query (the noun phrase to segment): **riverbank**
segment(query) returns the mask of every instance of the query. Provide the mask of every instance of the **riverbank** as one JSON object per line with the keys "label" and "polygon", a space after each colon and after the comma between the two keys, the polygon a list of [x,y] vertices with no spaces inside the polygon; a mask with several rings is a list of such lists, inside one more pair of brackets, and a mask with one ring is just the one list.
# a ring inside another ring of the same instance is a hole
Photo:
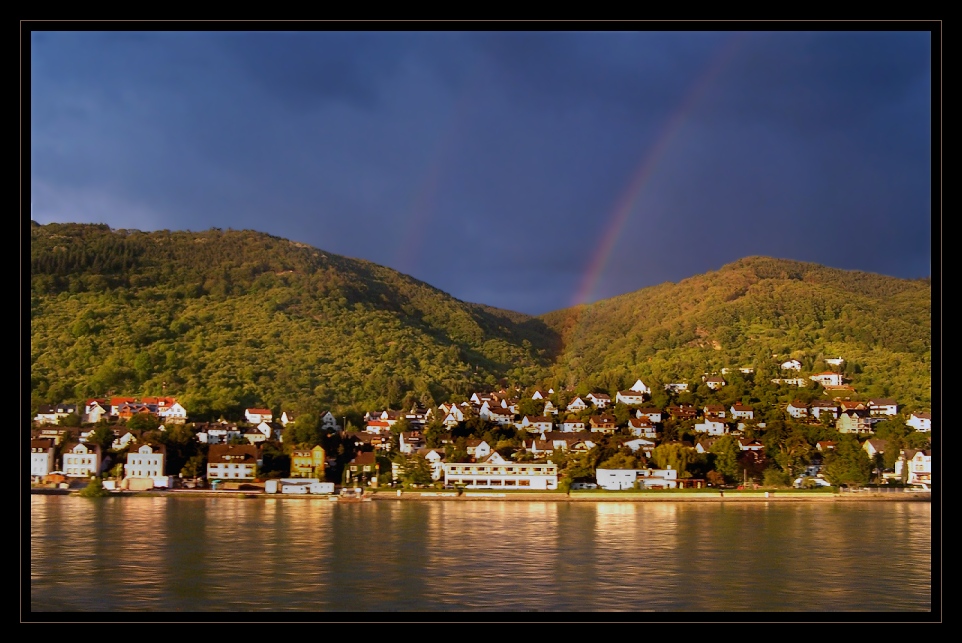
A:
{"label": "riverbank", "polygon": [[[559,492],[533,492],[464,491],[460,494],[456,491],[417,491],[377,490],[365,492],[374,501],[492,501],[581,502],[810,502],[860,502],[871,501],[894,502],[931,502],[931,492],[881,492],[865,491],[840,493],[787,490],[761,491],[704,491],[690,492],[656,491],[633,492],[575,491],[567,494]],[[241,490],[178,489],[174,490],[131,491],[112,492],[110,496],[236,498],[328,499],[332,497],[304,494],[268,494],[262,491]],[[32,488],[30,493],[45,494],[63,494],[66,490]],[[76,495],[78,491],[69,491],[70,495]]]}

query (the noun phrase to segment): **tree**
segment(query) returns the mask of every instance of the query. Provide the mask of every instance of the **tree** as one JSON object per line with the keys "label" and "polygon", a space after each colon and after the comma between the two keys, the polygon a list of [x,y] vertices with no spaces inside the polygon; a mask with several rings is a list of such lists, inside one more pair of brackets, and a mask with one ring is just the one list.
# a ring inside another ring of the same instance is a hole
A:
{"label": "tree", "polygon": [[741,443],[733,436],[726,434],[714,442],[710,448],[710,453],[714,454],[714,467],[717,472],[723,475],[728,482],[732,482],[741,477],[742,470],[738,462],[738,458],[741,452]]}
{"label": "tree", "polygon": [[776,467],[771,467],[765,470],[763,478],[763,486],[770,487],[789,487],[792,483],[792,478],[788,473]]}
{"label": "tree", "polygon": [[103,487],[102,479],[99,477],[93,477],[87,486],[78,493],[82,497],[91,498],[108,496],[110,492]]}
{"label": "tree", "polygon": [[155,415],[151,413],[139,413],[132,416],[127,422],[127,428],[131,430],[153,430],[158,428],[161,424],[159,418]]}
{"label": "tree", "polygon": [[206,470],[206,457],[202,454],[196,454],[189,459],[180,470],[180,474],[184,477],[195,478],[205,474]]}
{"label": "tree", "polygon": [[283,443],[288,451],[294,448],[303,447],[312,447],[321,443],[325,436],[320,420],[314,413],[305,413],[298,416],[294,422],[288,424],[283,431]]}
{"label": "tree", "polygon": [[681,444],[675,443],[658,445],[652,452],[652,459],[660,470],[670,467],[678,471],[678,477],[682,478],[689,477],[687,469],[689,464],[693,462],[697,453],[694,448],[686,447]]}
{"label": "tree", "polygon": [[82,424],[80,415],[76,413],[72,413],[60,418],[58,424],[65,427],[78,427]]}
{"label": "tree", "polygon": [[442,446],[444,437],[448,436],[448,432],[440,420],[435,420],[428,424],[424,431],[424,435],[425,443],[428,448],[439,448]]}
{"label": "tree", "polygon": [[600,464],[598,468],[607,469],[635,469],[639,468],[638,458],[632,453],[623,450],[618,452]]}
{"label": "tree", "polygon": [[806,466],[809,461],[811,451],[811,447],[804,435],[799,431],[795,431],[779,444],[774,458],[781,468],[791,476],[794,477]]}
{"label": "tree", "polygon": [[716,470],[713,470],[708,472],[706,476],[707,482],[709,486],[718,487],[722,486],[725,481],[725,476]]}
{"label": "tree", "polygon": [[836,447],[825,456],[823,471],[825,478],[834,485],[838,486],[843,484],[857,486],[867,484],[871,476],[872,463],[867,453],[861,447],[855,437],[848,434],[843,434],[836,445]]}
{"label": "tree", "polygon": [[111,426],[106,424],[97,426],[90,433],[87,438],[88,443],[98,446],[104,451],[108,450],[116,438],[116,434]]}
{"label": "tree", "polygon": [[416,485],[423,486],[429,485],[433,482],[431,465],[424,455],[416,453],[406,459],[403,464],[403,469],[401,475],[401,480],[405,486],[412,486]]}

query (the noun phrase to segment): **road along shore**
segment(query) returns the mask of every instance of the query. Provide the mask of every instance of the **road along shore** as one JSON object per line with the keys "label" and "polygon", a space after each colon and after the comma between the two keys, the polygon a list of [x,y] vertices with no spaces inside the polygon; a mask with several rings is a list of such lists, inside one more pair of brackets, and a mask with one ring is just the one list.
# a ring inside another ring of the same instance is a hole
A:
{"label": "road along shore", "polygon": [[[931,492],[904,492],[900,493],[864,491],[839,493],[794,491],[790,490],[755,491],[653,492],[611,492],[595,491],[562,493],[558,492],[504,492],[484,490],[459,492],[455,491],[412,490],[408,491],[388,490],[372,490],[364,494],[376,502],[401,501],[517,501],[540,502],[722,502],[726,503],[759,502],[931,502]],[[265,498],[301,499],[308,500],[331,499],[333,497],[305,494],[268,494],[260,490],[179,490],[129,491],[113,492],[110,496],[136,497],[152,496],[156,497]],[[51,493],[43,489],[32,489],[32,493]]]}

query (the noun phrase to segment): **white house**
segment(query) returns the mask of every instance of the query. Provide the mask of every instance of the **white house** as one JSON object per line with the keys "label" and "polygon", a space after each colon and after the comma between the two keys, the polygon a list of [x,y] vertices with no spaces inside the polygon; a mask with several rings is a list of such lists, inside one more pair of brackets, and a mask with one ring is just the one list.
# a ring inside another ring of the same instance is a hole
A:
{"label": "white house", "polygon": [[825,386],[841,386],[843,383],[843,378],[840,373],[830,372],[824,372],[809,376],[809,379],[817,382]]}
{"label": "white house", "polygon": [[445,426],[454,427],[465,420],[465,416],[463,410],[455,405],[451,405],[444,418],[443,423]]}
{"label": "white house", "polygon": [[780,385],[795,386],[799,388],[804,388],[807,384],[807,380],[803,378],[775,378],[770,381],[774,384]]}
{"label": "white house", "polygon": [[418,450],[425,446],[425,441],[422,435],[419,431],[412,431],[410,432],[402,432],[399,437],[399,451],[404,454],[412,454]]}
{"label": "white house", "polygon": [[531,439],[530,444],[526,443],[524,445],[526,449],[537,459],[543,459],[551,456],[556,447],[552,441],[545,440],[534,438],[536,439]]}
{"label": "white house", "polygon": [[39,423],[54,424],[58,424],[60,420],[68,415],[77,412],[77,406],[72,404],[60,404],[58,405],[42,405],[38,407],[38,413],[34,420]]}
{"label": "white house", "polygon": [[711,417],[704,417],[702,423],[696,424],[692,428],[697,432],[703,432],[712,435],[724,435],[727,431],[726,424],[722,421],[710,418]]}
{"label": "white house", "polygon": [[261,408],[249,408],[245,410],[245,416],[250,423],[256,425],[260,424],[262,422],[271,422],[273,419],[272,410]]}
{"label": "white house", "polygon": [[792,417],[796,419],[808,418],[808,410],[807,405],[803,402],[796,400],[789,404],[786,408],[787,413]]}
{"label": "white house", "polygon": [[524,429],[532,433],[540,433],[546,431],[551,431],[553,428],[553,423],[552,419],[546,416],[530,416],[526,415],[517,425],[519,429]]}
{"label": "white house", "polygon": [[633,489],[637,481],[642,488],[677,488],[677,470],[671,469],[604,469],[598,468],[596,472],[596,480],[600,488],[608,490],[616,490]]}
{"label": "white house", "polygon": [[543,399],[547,399],[549,396],[549,394],[541,390],[536,390],[532,395],[532,399],[536,400]]}
{"label": "white house", "polygon": [[55,444],[53,439],[47,438],[31,439],[31,455],[30,472],[31,476],[43,477],[54,470],[54,464]]}
{"label": "white house", "polygon": [[688,383],[668,383],[663,386],[667,392],[678,394],[687,391],[688,387]]}
{"label": "white house", "polygon": [[869,404],[868,406],[871,414],[877,416],[882,415],[889,416],[893,416],[897,414],[898,405],[896,400],[885,398],[874,398],[869,400]]}
{"label": "white house", "polygon": [[835,366],[840,366],[845,360],[840,357],[835,358],[828,358],[824,360],[827,364]]}
{"label": "white house", "polygon": [[550,400],[547,400],[544,407],[543,413],[546,415],[557,415],[559,411]]}
{"label": "white house", "polygon": [[657,428],[646,418],[637,419],[633,418],[629,418],[628,425],[628,429],[631,434],[636,436],[653,438],[657,436]]}
{"label": "white house", "polygon": [[163,446],[152,447],[148,444],[143,444],[134,451],[128,453],[127,462],[124,467],[125,478],[158,478],[165,477],[164,469],[165,451]]}
{"label": "white house", "polygon": [[564,432],[581,432],[586,430],[585,422],[577,420],[572,419],[568,419],[561,423],[561,430]]}
{"label": "white house", "polygon": [[732,417],[739,419],[754,419],[754,412],[752,407],[741,403],[735,403],[731,408]]}
{"label": "white house", "polygon": [[219,479],[242,480],[252,480],[255,476],[258,457],[257,447],[253,445],[242,445],[214,444],[209,447],[208,457],[207,474],[209,480]]}
{"label": "white house", "polygon": [[443,462],[444,452],[440,449],[434,449],[422,448],[417,452],[423,455],[430,464],[432,472],[432,480],[440,480],[443,476]]}
{"label": "white house", "polygon": [[67,477],[88,477],[98,475],[101,463],[99,446],[92,446],[82,443],[77,443],[72,449],[62,454],[62,470]]}
{"label": "white house", "polygon": [[639,393],[643,395],[650,395],[650,388],[643,383],[639,378],[629,389],[630,390]]}
{"label": "white house", "polygon": [[471,489],[487,488],[492,489],[532,489],[551,490],[556,489],[558,484],[557,465],[551,462],[533,463],[512,463],[507,461],[498,454],[493,452],[486,460],[473,463],[442,463],[445,485],[456,485]]}
{"label": "white house", "polygon": [[286,428],[288,424],[289,424],[295,421],[294,413],[288,411],[284,411],[281,415],[280,420],[281,425]]}
{"label": "white house", "polygon": [[83,422],[96,424],[100,420],[109,416],[109,405],[103,400],[91,399],[86,402],[83,418]]}
{"label": "white house", "polygon": [[786,370],[791,370],[800,371],[802,367],[802,363],[796,359],[791,359],[784,362],[780,365],[781,369]]}
{"label": "white house", "polygon": [[508,410],[499,406],[491,406],[493,407],[483,409],[480,415],[482,418],[496,423],[502,426],[514,424],[514,415]]}
{"label": "white house", "polygon": [[160,418],[165,422],[173,424],[181,424],[186,422],[187,414],[186,410],[175,398],[167,397],[145,397],[140,401],[145,405]]}
{"label": "white house", "polygon": [[913,427],[916,431],[923,432],[931,431],[931,413],[923,413],[919,412],[917,413],[912,413],[909,419],[906,423],[906,425]]}
{"label": "white house", "polygon": [[589,407],[580,396],[576,397],[567,405],[566,410],[570,412],[574,412],[581,411]]}
{"label": "white house", "polygon": [[823,413],[830,413],[834,420],[838,417],[838,405],[834,402],[823,400],[817,400],[812,402],[811,409],[812,416],[819,420]]}
{"label": "white house", "polygon": [[283,429],[282,425],[267,421],[263,421],[256,426],[256,430],[264,436],[268,440],[281,440]]}
{"label": "white house", "polygon": [[625,441],[622,445],[630,449],[634,452],[641,450],[646,457],[651,457],[651,453],[656,446],[654,440],[643,438],[637,438]]}
{"label": "white house", "polygon": [[586,397],[590,402],[594,404],[596,408],[602,409],[606,407],[611,404],[611,400],[610,396],[604,393],[589,393]]}
{"label": "white house", "polygon": [[909,473],[907,482],[910,484],[932,484],[931,457],[931,451],[917,451],[909,463]]}
{"label": "white house", "polygon": [[492,448],[486,441],[474,438],[466,440],[466,450],[468,455],[471,456],[477,460],[483,460],[490,456],[492,452]]}
{"label": "white house", "polygon": [[709,388],[713,390],[717,390],[725,386],[726,384],[725,380],[721,377],[713,376],[714,377],[709,377],[704,380],[706,384]]}
{"label": "white house", "polygon": [[635,391],[630,389],[625,391],[618,391],[616,395],[616,401],[628,405],[639,405],[644,403],[646,393]]}
{"label": "white house", "polygon": [[218,424],[211,424],[203,425],[197,433],[197,437],[200,442],[208,444],[213,444],[226,443],[236,437],[241,437],[244,433],[235,425],[223,423]]}

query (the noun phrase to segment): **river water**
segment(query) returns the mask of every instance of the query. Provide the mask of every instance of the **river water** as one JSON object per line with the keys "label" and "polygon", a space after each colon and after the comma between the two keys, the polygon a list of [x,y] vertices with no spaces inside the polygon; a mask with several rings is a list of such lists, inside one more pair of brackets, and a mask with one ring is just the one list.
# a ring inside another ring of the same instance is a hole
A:
{"label": "river water", "polygon": [[381,501],[343,505],[316,498],[237,498],[133,497],[92,499],[35,495],[30,497],[30,611],[35,612],[474,612],[928,612],[932,607],[931,504],[923,502],[582,503],[497,501]]}

